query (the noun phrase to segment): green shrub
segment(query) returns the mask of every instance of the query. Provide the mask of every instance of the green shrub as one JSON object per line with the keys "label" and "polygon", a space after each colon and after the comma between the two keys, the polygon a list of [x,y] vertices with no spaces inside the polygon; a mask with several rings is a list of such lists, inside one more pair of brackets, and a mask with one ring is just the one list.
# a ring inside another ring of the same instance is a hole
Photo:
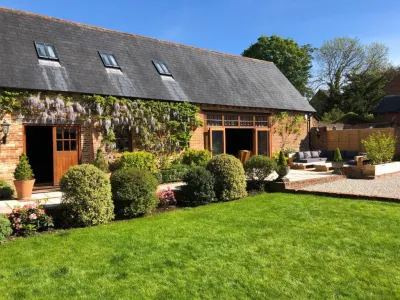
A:
{"label": "green shrub", "polygon": [[14,192],[14,191],[10,184],[9,184],[3,180],[0,180],[0,200],[8,200],[12,199]]}
{"label": "green shrub", "polygon": [[93,165],[105,173],[108,173],[109,171],[109,165],[107,160],[101,148],[100,147],[97,151],[95,161],[94,159]]}
{"label": "green shrub", "polygon": [[7,216],[0,214],[0,243],[2,243],[6,238],[12,234],[12,230],[11,223],[7,217]]}
{"label": "green shrub", "polygon": [[341,162],[343,161],[339,147],[338,149],[337,147],[334,153],[333,161],[336,162]]}
{"label": "green shrub", "polygon": [[214,178],[210,172],[203,167],[196,167],[191,169],[184,175],[183,180],[185,184],[181,188],[183,196],[183,204],[186,206],[195,206],[207,204],[216,201],[216,198],[214,190]]}
{"label": "green shrub", "polygon": [[157,180],[149,171],[132,168],[123,168],[114,172],[111,176],[111,181],[113,200],[117,209],[118,213],[122,213],[125,217],[135,217],[144,215],[150,212],[156,207],[158,200],[156,196],[156,191],[158,184]]}
{"label": "green shrub", "polygon": [[173,182],[177,182],[182,181],[183,177],[189,169],[189,166],[181,164],[172,164],[170,168],[169,169],[161,170],[160,172],[162,181],[160,182],[164,183]]}
{"label": "green shrub", "polygon": [[180,155],[179,160],[181,163],[192,167],[197,166],[206,166],[208,161],[211,159],[211,155],[209,151],[207,150],[201,150],[189,149],[185,151]]}
{"label": "green shrub", "polygon": [[110,182],[104,173],[92,165],[83,164],[70,168],[62,177],[60,181],[60,189],[63,194],[62,199],[62,203],[64,207],[68,212],[68,220],[71,225],[80,226],[90,226],[108,222],[113,219],[114,215],[113,213],[114,207],[111,197],[111,189]]}
{"label": "green shrub", "polygon": [[246,179],[243,166],[238,159],[231,155],[222,154],[215,156],[209,161],[207,165],[207,169],[211,172],[214,177],[215,181],[214,189],[217,197],[220,201],[228,201],[241,198],[246,196]]}
{"label": "green shrub", "polygon": [[367,157],[371,162],[373,164],[380,164],[392,161],[395,154],[395,150],[397,139],[391,134],[386,134],[379,132],[375,132],[377,133],[372,134],[366,139],[361,141],[366,150]]}
{"label": "green shrub", "polygon": [[20,181],[30,180],[34,179],[34,175],[27,156],[23,153],[24,154],[21,154],[19,158],[19,162],[14,172],[14,176],[15,180]]}
{"label": "green shrub", "polygon": [[126,168],[135,168],[148,171],[153,172],[153,173],[157,171],[157,160],[156,156],[149,152],[143,151],[136,151],[132,152],[124,152],[122,156],[116,163],[116,167],[117,169]]}
{"label": "green shrub", "polygon": [[271,158],[261,155],[257,155],[249,158],[246,163],[244,167],[246,175],[250,180],[257,181],[261,189],[264,189],[264,185],[265,181],[277,168],[277,164],[275,160]]}
{"label": "green shrub", "polygon": [[279,153],[278,162],[277,160],[277,165],[281,167],[283,166],[283,167],[287,166],[287,159],[283,151],[280,151]]}

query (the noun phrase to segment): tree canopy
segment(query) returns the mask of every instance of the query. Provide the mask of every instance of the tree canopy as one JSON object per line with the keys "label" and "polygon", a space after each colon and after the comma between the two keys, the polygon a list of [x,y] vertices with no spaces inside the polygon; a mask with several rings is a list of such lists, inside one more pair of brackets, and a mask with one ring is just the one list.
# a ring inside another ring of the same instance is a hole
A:
{"label": "tree canopy", "polygon": [[244,56],[273,62],[278,68],[288,79],[299,92],[304,96],[310,95],[311,90],[308,85],[311,76],[312,60],[312,54],[314,49],[310,44],[300,45],[292,39],[286,39],[276,35],[268,36],[261,35],[255,44],[251,44],[249,48],[243,51],[242,55]]}

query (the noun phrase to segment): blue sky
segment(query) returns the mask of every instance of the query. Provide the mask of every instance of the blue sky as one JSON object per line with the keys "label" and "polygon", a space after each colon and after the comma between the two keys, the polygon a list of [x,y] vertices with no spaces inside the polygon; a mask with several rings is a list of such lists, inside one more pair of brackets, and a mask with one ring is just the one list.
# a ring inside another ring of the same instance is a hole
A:
{"label": "blue sky", "polygon": [[0,6],[8,7],[98,26],[181,43],[198,47],[235,54],[239,54],[262,34],[269,35],[275,34],[293,38],[301,44],[309,43],[316,47],[320,46],[324,41],[339,36],[359,37],[363,43],[381,42],[390,47],[390,58],[393,63],[400,64],[400,0],[337,0],[333,1],[325,0],[171,0],[148,0],[144,1],[124,0],[102,1],[72,0],[56,1],[43,0],[39,1],[25,0],[0,0]]}

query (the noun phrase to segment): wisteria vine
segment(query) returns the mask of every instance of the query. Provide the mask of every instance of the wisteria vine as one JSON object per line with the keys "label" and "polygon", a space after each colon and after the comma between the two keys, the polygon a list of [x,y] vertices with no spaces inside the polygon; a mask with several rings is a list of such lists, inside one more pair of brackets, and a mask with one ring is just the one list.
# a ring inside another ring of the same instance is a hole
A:
{"label": "wisteria vine", "polygon": [[60,95],[52,97],[40,94],[30,94],[26,92],[19,92],[3,91],[0,95],[0,116],[9,113],[17,113],[26,118],[35,119],[42,123],[55,123],[59,121],[75,123],[80,122],[89,125],[100,126],[102,130],[105,144],[111,145],[115,139],[114,132],[125,130],[133,132],[137,146],[143,150],[166,154],[177,152],[187,147],[193,131],[198,127],[202,126],[202,122],[198,117],[198,106],[185,102],[170,102],[147,100],[134,100],[109,96],[87,95],[78,100]]}

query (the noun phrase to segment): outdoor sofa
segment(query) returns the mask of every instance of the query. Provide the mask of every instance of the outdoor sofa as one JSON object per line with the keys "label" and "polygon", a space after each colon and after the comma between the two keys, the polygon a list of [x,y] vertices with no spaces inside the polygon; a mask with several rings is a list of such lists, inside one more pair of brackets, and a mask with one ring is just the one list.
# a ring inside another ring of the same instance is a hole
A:
{"label": "outdoor sofa", "polygon": [[[320,164],[325,163],[334,161],[333,160],[335,150],[316,150],[314,151],[302,151],[296,152],[293,159],[293,163],[306,164],[313,164],[311,163]],[[341,155],[344,163],[348,165],[357,165],[356,156],[364,155],[366,154],[355,151],[341,150]]]}

